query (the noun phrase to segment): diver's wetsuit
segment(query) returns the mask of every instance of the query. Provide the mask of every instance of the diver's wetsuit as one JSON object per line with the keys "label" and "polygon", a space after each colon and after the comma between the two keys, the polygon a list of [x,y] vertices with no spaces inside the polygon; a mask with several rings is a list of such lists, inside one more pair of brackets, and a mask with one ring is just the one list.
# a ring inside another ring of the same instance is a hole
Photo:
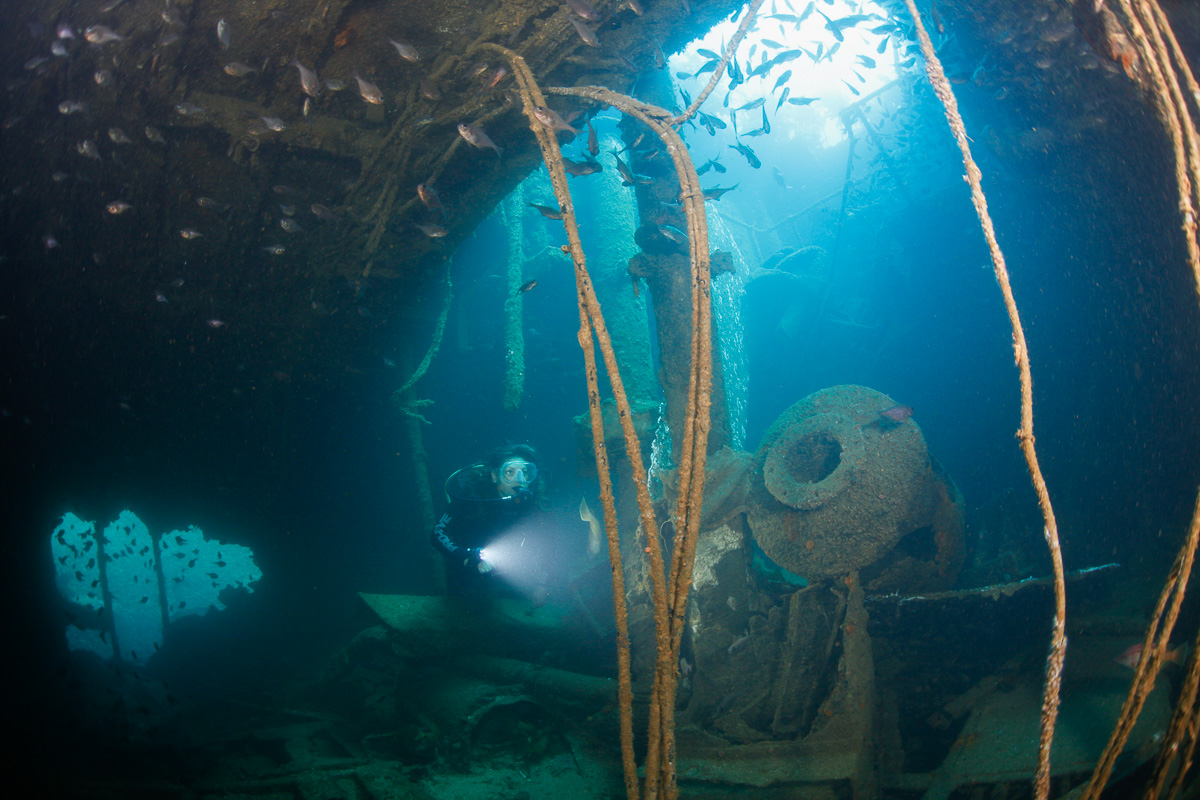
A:
{"label": "diver's wetsuit", "polygon": [[458,471],[447,480],[446,489],[449,506],[434,526],[431,538],[432,544],[445,558],[448,594],[456,595],[477,593],[493,581],[491,575],[479,573],[479,551],[538,509],[534,495],[529,493],[507,498],[498,497],[496,488],[485,465],[477,465]]}

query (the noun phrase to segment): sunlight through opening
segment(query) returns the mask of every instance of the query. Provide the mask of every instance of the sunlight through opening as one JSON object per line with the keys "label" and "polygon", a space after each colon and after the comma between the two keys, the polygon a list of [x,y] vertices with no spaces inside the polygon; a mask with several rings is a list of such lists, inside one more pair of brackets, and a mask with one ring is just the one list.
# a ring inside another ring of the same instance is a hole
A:
{"label": "sunlight through opening", "polygon": [[[804,5],[801,0],[774,0],[762,8],[756,21],[738,49],[736,69],[745,80],[729,89],[734,76],[732,65],[701,110],[731,126],[729,133],[752,138],[775,124],[788,139],[798,135],[816,138],[822,147],[833,146],[847,137],[838,113],[895,80],[901,68],[914,65],[913,57],[900,51],[906,41],[885,10],[872,0],[814,0]],[[715,26],[710,32],[668,62],[684,98],[697,95],[710,79],[717,60],[740,23],[740,15]]]}

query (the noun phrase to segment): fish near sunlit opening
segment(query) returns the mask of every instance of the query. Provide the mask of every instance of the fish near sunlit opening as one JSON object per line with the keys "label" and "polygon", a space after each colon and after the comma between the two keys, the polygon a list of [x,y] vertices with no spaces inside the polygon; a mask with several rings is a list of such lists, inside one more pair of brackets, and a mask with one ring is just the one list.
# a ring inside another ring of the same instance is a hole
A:
{"label": "fish near sunlit opening", "polygon": [[[847,126],[855,124],[858,115],[846,113],[853,107],[874,112],[882,135],[899,126],[897,113],[908,102],[901,75],[917,66],[915,46],[880,3],[843,0],[772,0],[764,5],[716,88],[694,119],[695,130],[684,131],[699,170],[723,172],[731,165],[748,166],[756,171],[742,190],[769,188],[770,179],[784,189],[808,189],[819,193],[827,182],[815,177],[834,162],[845,162],[841,152],[847,138]],[[741,21],[740,13],[715,27],[672,59],[668,63],[683,105],[706,86]]]}
{"label": "fish near sunlit opening", "polygon": [[[905,42],[899,27],[877,2],[844,0],[772,0],[762,8],[713,95],[703,108],[707,115],[729,123],[723,136],[736,138],[760,136],[776,125],[785,138],[812,137],[827,147],[847,138],[839,115],[847,106],[860,101],[897,79],[899,68],[913,66],[913,57],[902,50]],[[697,93],[706,85],[741,21],[740,14],[712,28],[707,35],[670,60],[670,68],[686,98]]]}
{"label": "fish near sunlit opening", "polygon": [[195,526],[154,536],[133,512],[125,510],[99,533],[96,524],[68,512],[49,538],[58,588],[71,608],[65,634],[70,649],[90,651],[105,659],[116,658],[126,663],[143,664],[158,653],[171,624],[187,616],[206,616],[210,610],[224,610],[224,592],[251,592],[262,575],[249,548],[208,538]]}

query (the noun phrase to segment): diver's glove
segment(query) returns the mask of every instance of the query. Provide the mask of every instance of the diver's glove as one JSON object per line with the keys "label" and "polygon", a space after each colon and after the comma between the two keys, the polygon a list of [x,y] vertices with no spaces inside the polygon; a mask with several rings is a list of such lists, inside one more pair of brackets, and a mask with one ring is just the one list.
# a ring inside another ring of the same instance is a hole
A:
{"label": "diver's glove", "polygon": [[464,566],[474,565],[480,574],[487,574],[493,571],[495,567],[493,563],[487,559],[483,552],[482,548],[473,548],[467,550],[467,557],[464,561]]}

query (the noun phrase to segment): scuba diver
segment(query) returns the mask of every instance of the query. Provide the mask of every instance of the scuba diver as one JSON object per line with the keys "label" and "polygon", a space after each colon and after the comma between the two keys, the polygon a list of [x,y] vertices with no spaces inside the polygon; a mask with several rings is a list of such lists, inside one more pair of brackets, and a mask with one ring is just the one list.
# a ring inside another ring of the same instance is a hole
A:
{"label": "scuba diver", "polygon": [[[527,444],[499,447],[487,455],[483,462],[459,470],[446,479],[445,490],[449,507],[432,529],[432,543],[445,559],[448,595],[481,595],[494,580],[491,576],[497,569],[495,553],[489,555],[488,547],[504,539],[509,542],[499,548],[504,554],[525,546],[525,535],[538,527],[528,524],[539,509],[543,484],[538,475],[536,451]],[[497,574],[503,576],[518,565],[506,561]],[[519,537],[519,543],[513,546],[512,540]]]}

